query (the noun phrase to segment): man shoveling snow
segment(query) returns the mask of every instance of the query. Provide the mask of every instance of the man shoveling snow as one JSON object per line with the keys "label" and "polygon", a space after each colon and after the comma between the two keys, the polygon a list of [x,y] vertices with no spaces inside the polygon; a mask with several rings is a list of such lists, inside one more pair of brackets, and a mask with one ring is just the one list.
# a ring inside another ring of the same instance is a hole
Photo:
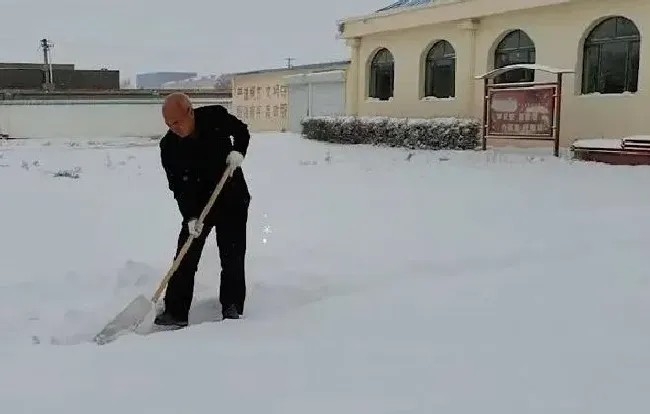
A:
{"label": "man shoveling snow", "polygon": [[[249,145],[250,137],[247,125],[220,105],[211,105],[194,108],[188,96],[181,93],[173,93],[168,96],[163,104],[162,113],[169,130],[159,143],[162,166],[167,176],[169,188],[177,201],[182,220],[176,256],[190,235],[196,238],[168,282],[164,300],[164,311],[155,318],[154,324],[173,327],[186,327],[194,289],[194,278],[207,236],[214,226],[221,264],[220,300],[223,319],[238,319],[243,313],[246,293],[245,274],[246,232],[249,205],[251,198],[241,167]],[[225,172],[229,178],[202,224],[197,219],[211,196],[219,180]]]}

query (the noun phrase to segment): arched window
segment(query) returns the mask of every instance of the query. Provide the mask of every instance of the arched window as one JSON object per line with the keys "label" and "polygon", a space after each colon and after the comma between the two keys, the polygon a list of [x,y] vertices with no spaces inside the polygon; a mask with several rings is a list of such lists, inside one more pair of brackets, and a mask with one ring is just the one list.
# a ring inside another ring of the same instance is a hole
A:
{"label": "arched window", "polygon": [[428,97],[446,98],[455,96],[455,81],[456,57],[454,48],[449,42],[442,40],[435,43],[431,48],[426,56],[425,69],[425,88],[424,95]]}
{"label": "arched window", "polygon": [[393,96],[394,82],[394,61],[392,53],[385,48],[378,51],[373,58],[370,67],[369,97],[376,98],[382,100],[387,100]]}
{"label": "arched window", "polygon": [[[534,64],[536,61],[536,55],[535,46],[533,42],[527,34],[521,30],[514,30],[507,34],[496,47],[495,54],[494,68],[496,69],[513,64]],[[494,83],[534,82],[534,70],[524,69],[516,69],[505,73],[495,78]]]}
{"label": "arched window", "polygon": [[624,17],[613,17],[605,20],[592,29],[584,42],[582,84],[582,93],[591,93],[598,92],[604,94],[616,94],[626,92],[636,92],[638,87],[638,77],[640,49],[640,34],[634,22]]}

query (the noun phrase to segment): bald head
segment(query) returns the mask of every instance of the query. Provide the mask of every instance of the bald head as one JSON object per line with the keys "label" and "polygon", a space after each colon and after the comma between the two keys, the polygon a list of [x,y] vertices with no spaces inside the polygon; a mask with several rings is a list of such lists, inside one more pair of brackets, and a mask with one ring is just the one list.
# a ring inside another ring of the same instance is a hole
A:
{"label": "bald head", "polygon": [[194,130],[194,116],[192,104],[189,97],[185,94],[180,92],[174,92],[165,98],[162,108],[162,114],[166,124],[174,133],[182,137],[190,136]]}
{"label": "bald head", "polygon": [[179,110],[185,110],[192,107],[190,99],[186,94],[179,92],[174,92],[167,96],[164,101],[163,106],[163,113],[168,111]]}

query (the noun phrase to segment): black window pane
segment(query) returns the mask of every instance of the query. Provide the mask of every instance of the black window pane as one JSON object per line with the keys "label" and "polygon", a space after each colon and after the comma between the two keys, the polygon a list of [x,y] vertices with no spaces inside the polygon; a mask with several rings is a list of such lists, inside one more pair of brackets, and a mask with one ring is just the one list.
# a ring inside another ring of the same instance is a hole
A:
{"label": "black window pane", "polygon": [[370,97],[386,100],[393,95],[393,64],[384,64],[382,65],[374,65],[371,72]]}
{"label": "black window pane", "polygon": [[442,58],[444,55],[444,45],[441,43],[436,43],[431,49],[428,56],[429,59],[432,60],[439,58]]}
{"label": "black window pane", "polygon": [[519,31],[515,31],[508,34],[499,44],[497,48],[498,51],[512,49],[517,49],[519,46]]}
{"label": "black window pane", "polygon": [[[512,64],[536,63],[534,58],[535,54],[534,51],[511,51],[513,52],[504,53],[496,56],[495,68],[499,68]],[[534,71],[526,69],[516,69],[505,73],[495,78],[495,83],[534,82]]]}
{"label": "black window pane", "polygon": [[589,40],[595,41],[600,40],[613,39],[616,35],[616,29],[617,27],[616,18],[610,18],[597,25],[589,36]]}
{"label": "black window pane", "polygon": [[455,51],[449,42],[445,41],[440,41],[435,44],[430,50],[427,56],[427,60],[433,60],[441,58],[446,58],[455,56]]}
{"label": "black window pane", "polygon": [[536,61],[536,50],[534,49],[528,51],[528,61],[526,62],[521,62],[524,63],[529,63],[534,64]]}
{"label": "black window pane", "polygon": [[626,92],[636,92],[638,87],[639,50],[640,38],[639,31],[633,21],[620,16],[605,20],[590,33],[585,42],[583,61],[583,93],[597,92],[607,94],[614,94]]}
{"label": "black window pane", "polygon": [[394,66],[392,53],[386,49],[382,49],[376,53],[371,64],[369,91],[369,96],[385,100],[392,96],[393,90],[393,80]]}
{"label": "black window pane", "polygon": [[508,72],[503,75],[503,82],[507,83],[526,82],[532,82],[534,79],[534,71],[529,70],[525,69],[516,69]]}
{"label": "black window pane", "polygon": [[376,53],[374,60],[373,58],[373,63],[392,63],[393,61],[393,57],[391,53],[386,49],[383,49]]}
{"label": "black window pane", "polygon": [[444,44],[444,51],[443,53],[445,57],[450,57],[455,56],[455,51],[453,47],[450,43],[445,41]]}
{"label": "black window pane", "polygon": [[617,23],[616,36],[619,37],[635,37],[640,36],[639,32],[635,24],[630,20],[626,18],[620,17],[616,19]]}
{"label": "black window pane", "polygon": [[510,64],[523,63],[534,63],[529,61],[530,55],[529,51],[523,50],[515,50],[517,51],[513,51],[508,54],[508,60]]}
{"label": "black window pane", "polygon": [[[499,68],[513,64],[531,64],[535,63],[535,51],[534,44],[528,35],[519,29],[508,34],[499,44],[495,53],[495,62],[494,67]],[[508,72],[495,78],[494,83],[530,82],[534,81],[534,71],[522,69],[516,69]]]}
{"label": "black window pane", "polygon": [[638,89],[638,81],[640,46],[640,42],[637,41],[629,43],[629,47],[628,68],[626,91],[632,92],[636,92]]}
{"label": "black window pane", "polygon": [[383,69],[377,72],[377,93],[375,97],[384,100],[388,100],[392,95],[392,71]]}
{"label": "black window pane", "polygon": [[426,68],[425,81],[425,96],[433,96],[435,79],[434,80],[435,74],[435,69],[433,64],[429,63],[428,63]]}
{"label": "black window pane", "polygon": [[425,70],[425,83],[424,96],[444,98],[454,96],[455,88],[455,51],[450,43],[444,40],[436,43],[428,53]]}
{"label": "black window pane", "polygon": [[535,78],[535,72],[534,70],[525,69],[523,72],[522,76],[523,78],[522,82],[533,82]]}
{"label": "black window pane", "polygon": [[603,93],[621,93],[625,90],[626,80],[627,50],[627,44],[624,42],[614,42],[612,43],[606,43],[601,46],[601,55],[599,83],[599,90]]}
{"label": "black window pane", "polygon": [[509,64],[508,58],[508,54],[500,53],[495,55],[495,69],[497,69],[505,66]]}
{"label": "black window pane", "polygon": [[593,46],[585,49],[583,59],[584,59],[583,66],[583,93],[591,93],[595,91],[598,80],[599,54],[599,46]]}
{"label": "black window pane", "polygon": [[435,79],[433,87],[432,95],[439,98],[446,98],[454,96],[455,88],[455,65],[453,61],[449,60],[444,60],[438,62],[434,69],[434,74],[433,78]]}
{"label": "black window pane", "polygon": [[519,46],[520,48],[529,47],[534,47],[534,44],[530,38],[525,32],[519,31],[520,36],[519,37]]}

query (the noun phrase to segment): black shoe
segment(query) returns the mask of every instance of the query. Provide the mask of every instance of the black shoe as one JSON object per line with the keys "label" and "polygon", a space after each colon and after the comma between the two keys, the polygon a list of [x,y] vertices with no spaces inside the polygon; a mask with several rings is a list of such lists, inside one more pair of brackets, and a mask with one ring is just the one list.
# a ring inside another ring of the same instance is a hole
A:
{"label": "black shoe", "polygon": [[238,311],[236,306],[234,304],[230,304],[232,305],[223,306],[222,312],[223,318],[224,319],[239,319],[240,315]]}
{"label": "black shoe", "polygon": [[158,315],[157,315],[154,321],[154,324],[160,326],[176,327],[180,328],[188,326],[188,321],[185,319],[180,319],[175,317],[169,312],[166,311]]}

